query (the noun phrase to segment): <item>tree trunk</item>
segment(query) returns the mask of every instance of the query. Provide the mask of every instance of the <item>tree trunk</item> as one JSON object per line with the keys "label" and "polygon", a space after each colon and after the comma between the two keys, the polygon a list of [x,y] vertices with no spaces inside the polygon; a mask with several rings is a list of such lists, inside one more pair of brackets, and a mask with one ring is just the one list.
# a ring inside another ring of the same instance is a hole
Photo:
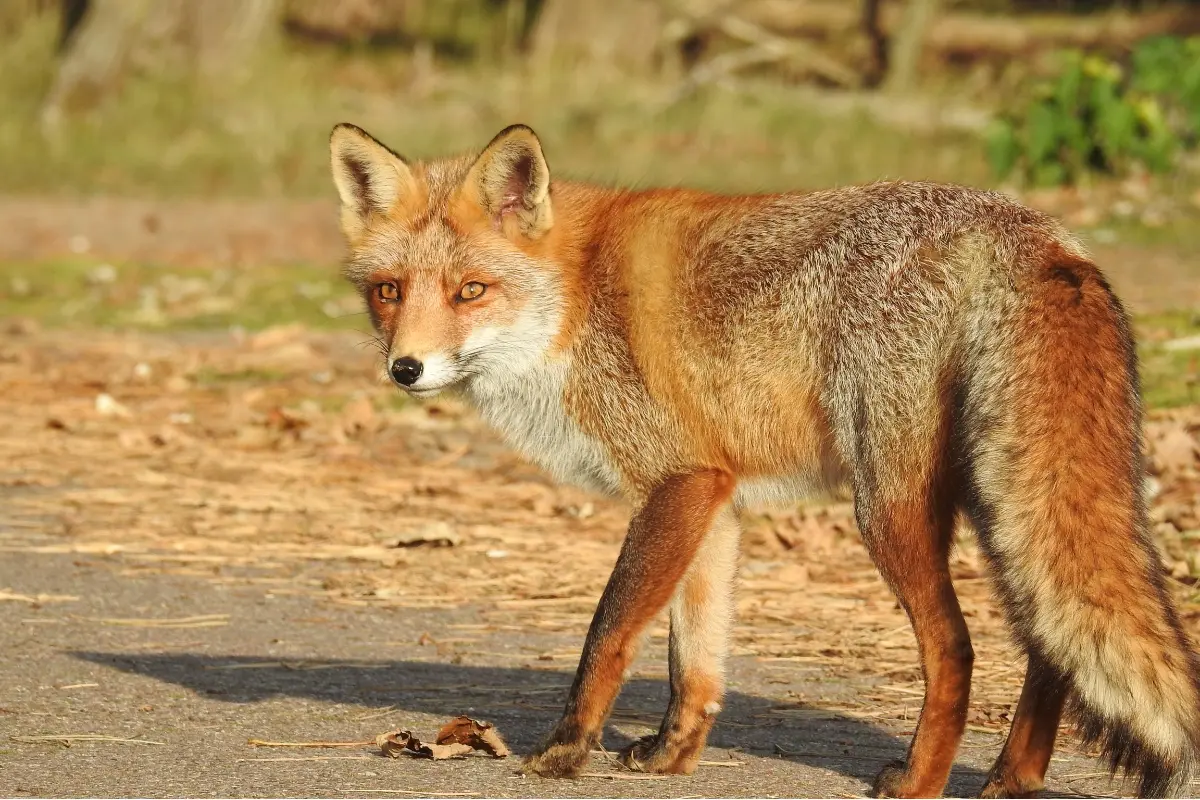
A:
{"label": "tree trunk", "polygon": [[883,87],[886,91],[894,93],[910,93],[915,87],[920,61],[930,29],[938,13],[941,0],[909,0],[900,26],[888,51],[888,61],[889,65]]}
{"label": "tree trunk", "polygon": [[543,0],[531,38],[531,54],[536,63],[544,64],[560,59],[616,64],[635,70],[647,70],[652,67],[658,49],[659,37],[663,24],[663,13],[661,3],[651,0]]}
{"label": "tree trunk", "polygon": [[[94,104],[106,93],[113,89],[139,28],[152,7],[152,0],[91,0],[73,33],[65,43],[65,49],[57,74],[42,108],[41,119],[44,128],[54,129],[66,113],[83,106]],[[71,13],[71,4],[64,4],[64,12]]]}
{"label": "tree trunk", "polygon": [[81,19],[77,18],[80,2],[63,2],[64,31],[73,30],[66,38],[58,72],[42,108],[43,127],[52,129],[71,111],[99,103],[115,90],[124,71],[130,67],[150,72],[177,70],[208,78],[223,77],[244,65],[278,29],[281,0],[87,0]]}
{"label": "tree trunk", "polygon": [[863,0],[862,9],[862,31],[867,40],[867,60],[863,69],[863,85],[867,87],[877,87],[884,79],[888,70],[888,58],[887,37],[882,28],[881,15],[881,0]]}
{"label": "tree trunk", "polygon": [[278,32],[282,9],[281,0],[193,0],[189,5],[195,37],[195,64],[202,74],[209,76],[221,75],[241,68],[258,52],[268,44],[268,39]]}

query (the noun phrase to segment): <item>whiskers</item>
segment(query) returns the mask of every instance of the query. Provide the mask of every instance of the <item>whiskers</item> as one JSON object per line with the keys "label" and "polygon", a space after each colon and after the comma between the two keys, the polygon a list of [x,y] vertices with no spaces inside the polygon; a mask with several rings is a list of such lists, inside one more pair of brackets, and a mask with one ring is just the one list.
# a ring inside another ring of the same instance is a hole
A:
{"label": "whiskers", "polygon": [[357,347],[364,348],[370,347],[374,349],[386,360],[389,354],[390,349],[388,343],[383,340],[383,338],[377,335],[373,335],[372,337],[359,343]]}

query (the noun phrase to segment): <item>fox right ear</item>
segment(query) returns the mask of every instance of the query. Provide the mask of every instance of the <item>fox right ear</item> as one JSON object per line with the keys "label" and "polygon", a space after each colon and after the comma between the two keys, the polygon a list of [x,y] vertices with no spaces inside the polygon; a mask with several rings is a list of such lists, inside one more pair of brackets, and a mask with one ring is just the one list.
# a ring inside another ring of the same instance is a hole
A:
{"label": "fox right ear", "polygon": [[343,122],[333,129],[330,140],[332,174],[342,205],[342,229],[348,239],[353,240],[359,236],[371,214],[387,214],[402,198],[409,197],[416,189],[416,182],[408,165],[403,158],[356,126]]}
{"label": "fox right ear", "polygon": [[497,229],[505,231],[505,221],[511,218],[515,223],[516,232],[529,239],[536,239],[549,230],[553,221],[550,193],[550,172],[538,138],[532,129],[523,125],[513,125],[500,132],[485,148],[469,171],[466,184],[484,213],[490,218]]}

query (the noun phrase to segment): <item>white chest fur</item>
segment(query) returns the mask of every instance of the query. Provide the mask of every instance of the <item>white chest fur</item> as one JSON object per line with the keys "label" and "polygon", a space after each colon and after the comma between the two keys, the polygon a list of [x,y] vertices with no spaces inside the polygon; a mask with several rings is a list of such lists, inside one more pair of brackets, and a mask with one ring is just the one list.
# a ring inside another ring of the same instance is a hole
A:
{"label": "white chest fur", "polygon": [[556,480],[612,495],[619,494],[621,487],[619,474],[598,442],[586,434],[566,413],[563,397],[568,365],[561,362],[547,362],[507,379],[500,379],[490,376],[471,385],[468,396],[486,422],[501,434],[509,445],[551,474]]}

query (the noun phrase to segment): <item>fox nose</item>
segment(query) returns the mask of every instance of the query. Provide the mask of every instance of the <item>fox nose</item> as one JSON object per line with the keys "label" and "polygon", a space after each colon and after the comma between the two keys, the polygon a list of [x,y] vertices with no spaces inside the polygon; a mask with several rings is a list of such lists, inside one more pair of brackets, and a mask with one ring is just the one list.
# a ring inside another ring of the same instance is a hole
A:
{"label": "fox nose", "polygon": [[394,380],[399,384],[403,386],[410,386],[416,382],[421,376],[423,369],[423,364],[416,359],[409,357],[401,357],[392,362],[390,369],[391,374]]}

